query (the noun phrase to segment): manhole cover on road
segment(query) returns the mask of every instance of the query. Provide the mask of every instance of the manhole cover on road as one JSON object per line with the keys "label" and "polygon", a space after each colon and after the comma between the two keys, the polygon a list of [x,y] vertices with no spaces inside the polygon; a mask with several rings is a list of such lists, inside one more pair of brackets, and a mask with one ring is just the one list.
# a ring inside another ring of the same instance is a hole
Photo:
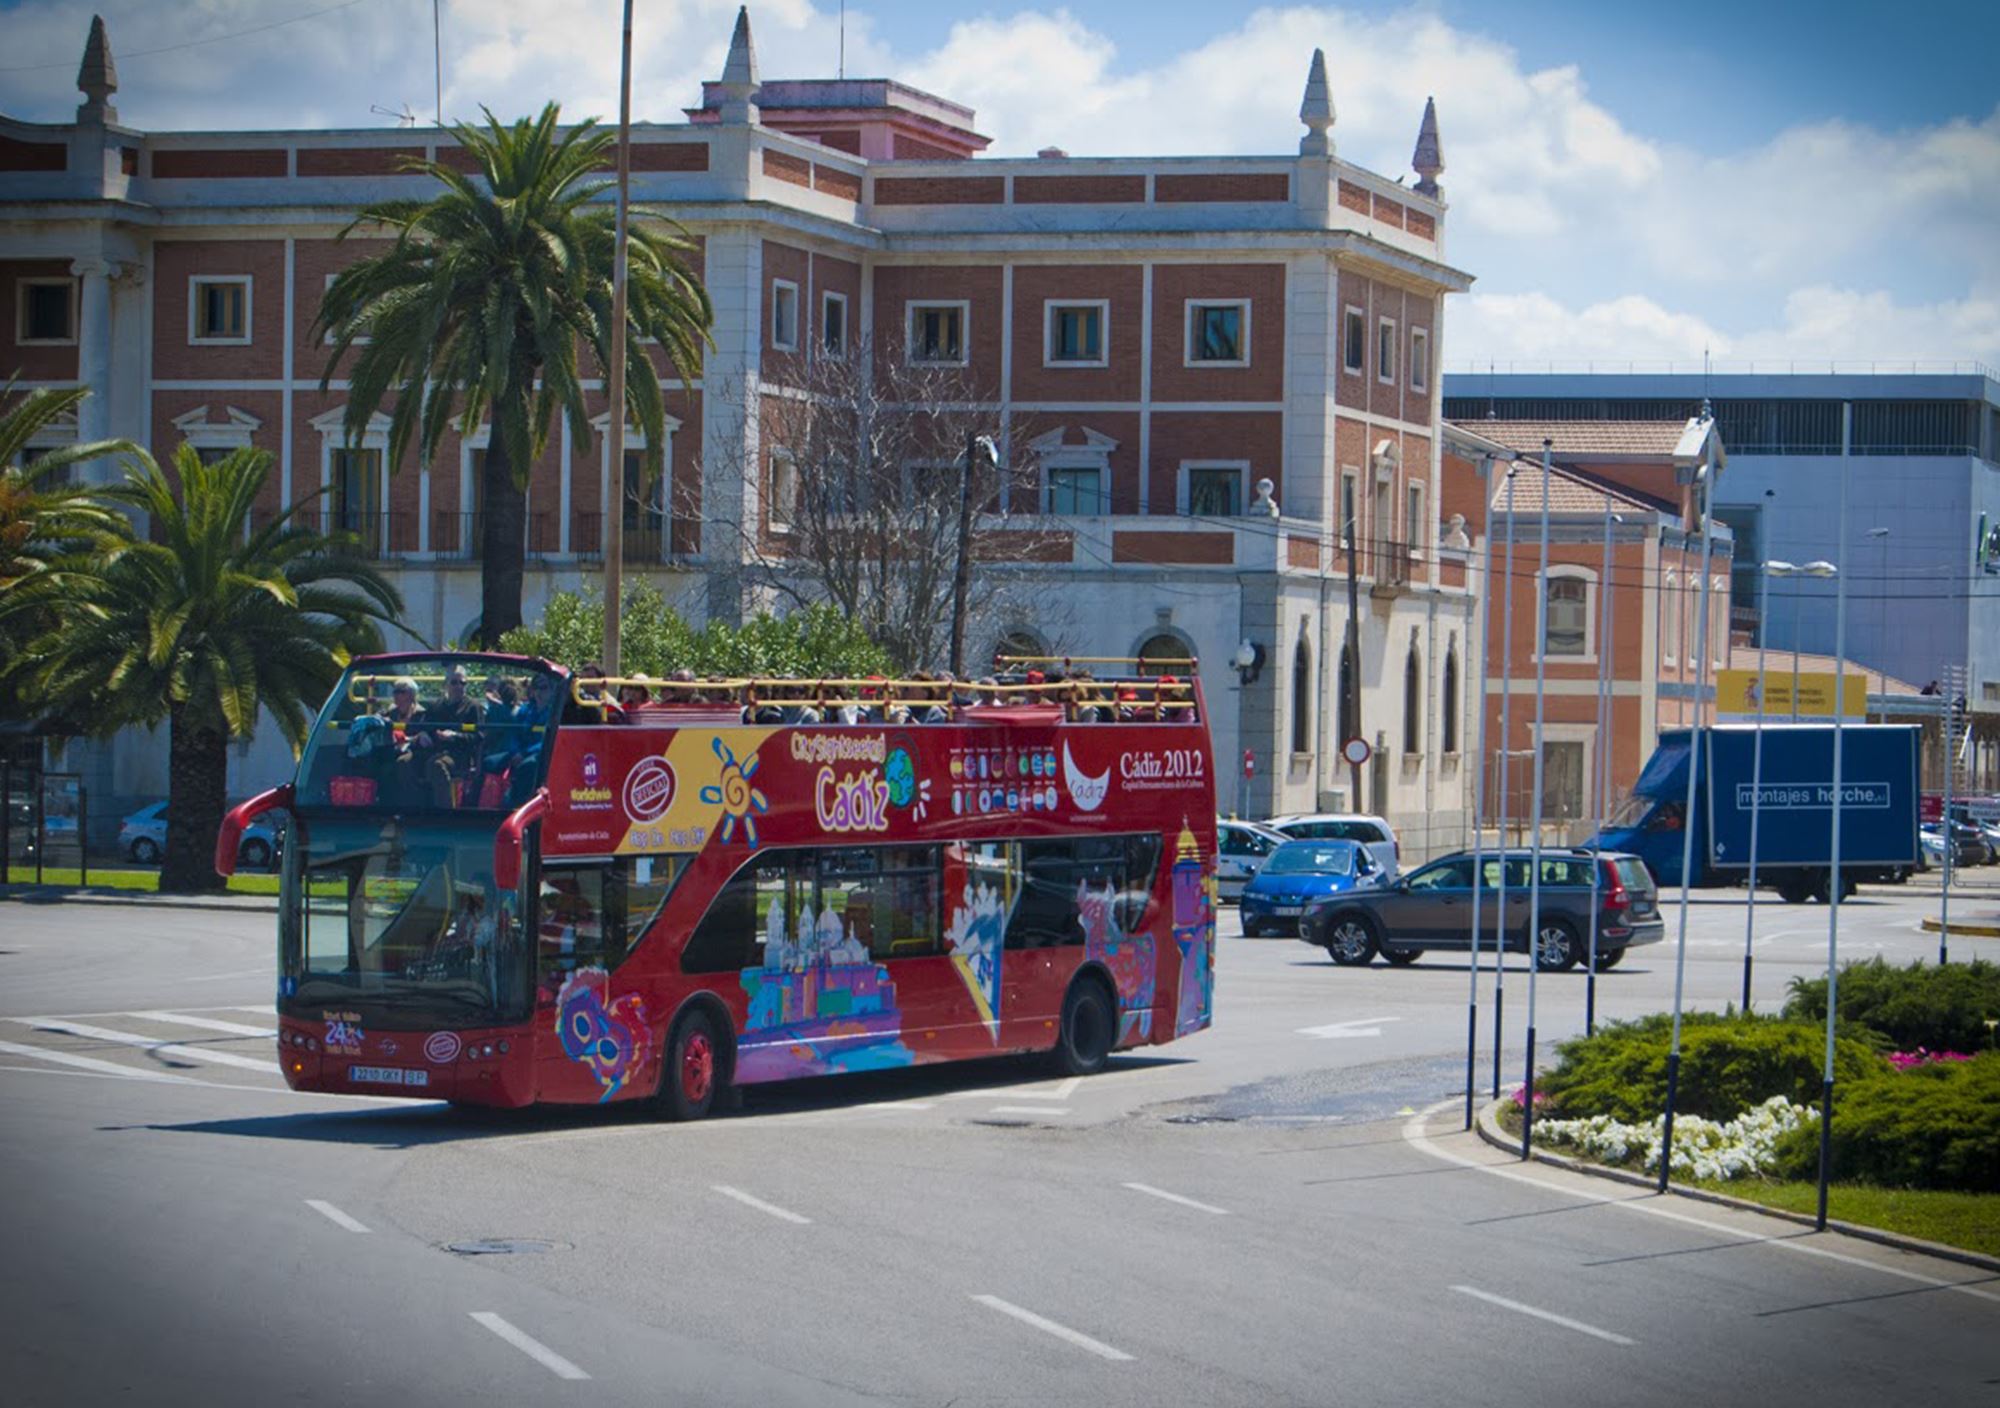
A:
{"label": "manhole cover on road", "polygon": [[468,1256],[541,1254],[559,1249],[560,1243],[535,1239],[488,1238],[446,1244],[446,1250],[456,1254]]}

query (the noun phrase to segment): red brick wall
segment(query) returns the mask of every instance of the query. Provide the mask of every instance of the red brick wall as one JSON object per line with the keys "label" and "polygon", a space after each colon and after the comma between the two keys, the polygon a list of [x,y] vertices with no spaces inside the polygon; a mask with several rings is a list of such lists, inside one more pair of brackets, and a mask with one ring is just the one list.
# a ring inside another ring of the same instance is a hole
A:
{"label": "red brick wall", "polygon": [[1152,418],[1149,451],[1150,512],[1157,514],[1177,513],[1179,474],[1182,461],[1249,461],[1243,492],[1245,506],[1253,498],[1257,479],[1267,477],[1274,481],[1274,496],[1282,506],[1285,488],[1282,467],[1282,415],[1277,412],[1155,412]]}
{"label": "red brick wall", "polygon": [[[0,382],[14,374],[30,380],[74,380],[78,375],[79,345],[51,346],[23,346],[19,344],[20,321],[18,281],[24,278],[70,278],[70,260],[0,260],[0,347],[4,347],[4,356],[0,356]],[[73,306],[80,333],[80,290],[72,290]]]}
{"label": "red brick wall", "polygon": [[[1154,401],[1278,401],[1283,397],[1283,368],[1285,269],[1279,264],[1201,265],[1161,264],[1154,266],[1153,355],[1151,390]],[[1246,367],[1183,366],[1188,337],[1186,302],[1191,299],[1248,299],[1251,303],[1249,322],[1250,365]]]}
{"label": "red brick wall", "polygon": [[801,249],[767,240],[762,243],[763,280],[760,304],[763,327],[762,340],[765,374],[781,380],[796,373],[791,361],[795,354],[778,350],[773,340],[774,284],[780,279],[795,285],[798,311],[796,334],[799,345],[803,350],[812,320],[808,310],[809,288],[807,252]]}
{"label": "red brick wall", "polygon": [[1025,175],[1014,178],[1013,201],[1024,204],[1063,203],[1142,203],[1145,199],[1145,178],[1140,175],[1060,175],[1042,176]]}
{"label": "red brick wall", "polygon": [[[154,285],[154,376],[164,380],[217,379],[270,379],[282,376],[284,243],[280,239],[252,241],[161,241],[155,245]],[[252,339],[249,345],[193,346],[189,344],[190,278],[197,275],[251,276],[249,331]]]}
{"label": "red brick wall", "polygon": [[[328,275],[334,274],[358,260],[379,254],[392,246],[392,241],[357,239],[339,241],[328,239],[298,239],[294,246],[294,376],[298,379],[316,379],[326,372],[330,350],[321,334],[315,334],[313,323],[321,309]],[[334,373],[336,379],[348,376],[357,353],[351,352]]]}
{"label": "red brick wall", "polygon": [[631,170],[643,172],[701,172],[709,169],[709,152],[706,142],[662,142],[658,143],[635,143],[632,149]]}
{"label": "red brick wall", "polygon": [[878,354],[884,367],[903,358],[906,333],[905,306],[909,301],[964,300],[970,303],[967,342],[969,366],[958,371],[984,399],[998,399],[1001,337],[1002,270],[995,265],[917,266],[881,265],[876,268],[874,328]]}
{"label": "red brick wall", "polygon": [[217,179],[286,177],[288,168],[288,154],[284,148],[253,148],[249,149],[169,149],[153,151],[151,175],[157,179]]}
{"label": "red brick wall", "polygon": [[815,163],[812,169],[812,183],[815,188],[838,198],[858,202],[862,194],[862,182],[859,176],[841,169]]}
{"label": "red brick wall", "polygon": [[767,149],[762,152],[762,165],[764,174],[769,177],[803,187],[810,187],[812,183],[812,166],[809,161],[775,150]]}
{"label": "red brick wall", "polygon": [[1141,530],[1120,530],[1113,534],[1113,561],[1122,564],[1137,563],[1227,565],[1233,562],[1234,536],[1225,532],[1176,532]]}
{"label": "red brick wall", "polygon": [[888,206],[911,205],[998,204],[1004,200],[1004,177],[878,177],[874,183],[874,204]]}
{"label": "red brick wall", "polygon": [[67,147],[64,143],[24,142],[0,133],[0,171],[31,172],[59,172],[66,169]]}
{"label": "red brick wall", "polygon": [[[1143,272],[1137,264],[1110,264],[1093,266],[1015,266],[1014,275],[1012,390],[1018,401],[1137,401],[1140,393]],[[1104,326],[1107,367],[1044,366],[1046,301],[1051,300],[1100,300],[1110,301]]]}
{"label": "red brick wall", "polygon": [[1281,202],[1289,200],[1289,179],[1284,173],[1198,173],[1194,174],[1160,174],[1155,177],[1154,188],[1155,200],[1160,203],[1218,202]]}
{"label": "red brick wall", "polygon": [[404,161],[425,158],[426,150],[423,146],[301,148],[298,153],[296,170],[299,177],[379,176],[404,173]]}

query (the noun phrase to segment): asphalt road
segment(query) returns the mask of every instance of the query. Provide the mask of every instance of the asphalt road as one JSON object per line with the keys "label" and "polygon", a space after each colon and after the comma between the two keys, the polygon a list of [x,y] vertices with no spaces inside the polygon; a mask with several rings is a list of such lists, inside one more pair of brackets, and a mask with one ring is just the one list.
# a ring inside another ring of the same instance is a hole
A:
{"label": "asphalt road", "polygon": [[[338,1402],[752,1404],[1105,1404],[2000,1403],[2000,1276],[1514,1161],[1459,1132],[1468,980],[1462,960],[1340,970],[1297,941],[1222,939],[1215,1029],[1072,1083],[1014,1061],[753,1090],[740,1114],[689,1127],[597,1110],[466,1117],[436,1105],[300,1096],[282,1089],[269,1040],[271,916],[0,903],[0,1246],[0,1400],[13,1404]],[[1692,1005],[1721,1006],[1741,989],[1741,904],[1691,904],[1685,985]],[[1884,889],[1842,908],[1844,956],[1934,957],[1916,896]],[[1756,965],[1760,1007],[1825,960],[1825,909],[1765,908]],[[1672,944],[1640,952],[1597,982],[1601,1017],[1638,1015],[1671,1000]],[[1582,974],[1537,980],[1537,1029],[1546,1044],[1582,1029]],[[1528,983],[1518,966],[1506,976],[1506,1082],[1518,1082]],[[1481,1087],[1491,1083],[1491,972],[1481,981]]]}

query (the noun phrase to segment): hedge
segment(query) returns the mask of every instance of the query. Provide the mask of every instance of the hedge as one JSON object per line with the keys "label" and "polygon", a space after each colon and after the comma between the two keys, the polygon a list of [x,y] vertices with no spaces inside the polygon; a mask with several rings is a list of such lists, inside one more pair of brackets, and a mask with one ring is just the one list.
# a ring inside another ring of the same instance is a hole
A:
{"label": "hedge", "polygon": [[[1974,1052],[1992,1047],[1994,1038],[1985,1023],[2000,1018],[2000,966],[1984,960],[1940,966],[1914,962],[1906,968],[1893,968],[1878,958],[1842,966],[1837,986],[1840,1021],[1862,1025],[1881,1033],[1894,1049]],[[1793,978],[1783,1015],[1796,1020],[1824,1023],[1826,1007],[1826,979]]]}
{"label": "hedge", "polygon": [[[1830,1177],[1900,1187],[2000,1193],[2000,1052],[1986,1052],[1968,1061],[1942,1061],[1910,1069],[1868,1076],[1849,1085],[1836,1084],[1830,1144]],[[1778,1147],[1776,1170],[1792,1178],[1811,1179],[1817,1177],[1818,1131],[1813,1125],[1789,1134]]]}

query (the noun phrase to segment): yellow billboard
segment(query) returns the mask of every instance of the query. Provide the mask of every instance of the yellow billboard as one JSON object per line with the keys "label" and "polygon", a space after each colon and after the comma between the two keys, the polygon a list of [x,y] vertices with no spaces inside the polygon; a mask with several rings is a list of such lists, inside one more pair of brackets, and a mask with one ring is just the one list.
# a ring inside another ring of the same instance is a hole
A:
{"label": "yellow billboard", "polygon": [[[1793,676],[1789,670],[1766,671],[1760,692],[1758,671],[1746,669],[1724,669],[1717,672],[1717,714],[1724,718],[1742,718],[1789,719],[1796,713],[1800,719],[1830,719],[1834,716],[1835,676],[1832,672],[1805,672],[1798,677],[1798,698],[1796,712],[1793,703]],[[1852,672],[1846,674],[1840,691],[1843,715],[1850,718],[1866,717],[1866,675]]]}

